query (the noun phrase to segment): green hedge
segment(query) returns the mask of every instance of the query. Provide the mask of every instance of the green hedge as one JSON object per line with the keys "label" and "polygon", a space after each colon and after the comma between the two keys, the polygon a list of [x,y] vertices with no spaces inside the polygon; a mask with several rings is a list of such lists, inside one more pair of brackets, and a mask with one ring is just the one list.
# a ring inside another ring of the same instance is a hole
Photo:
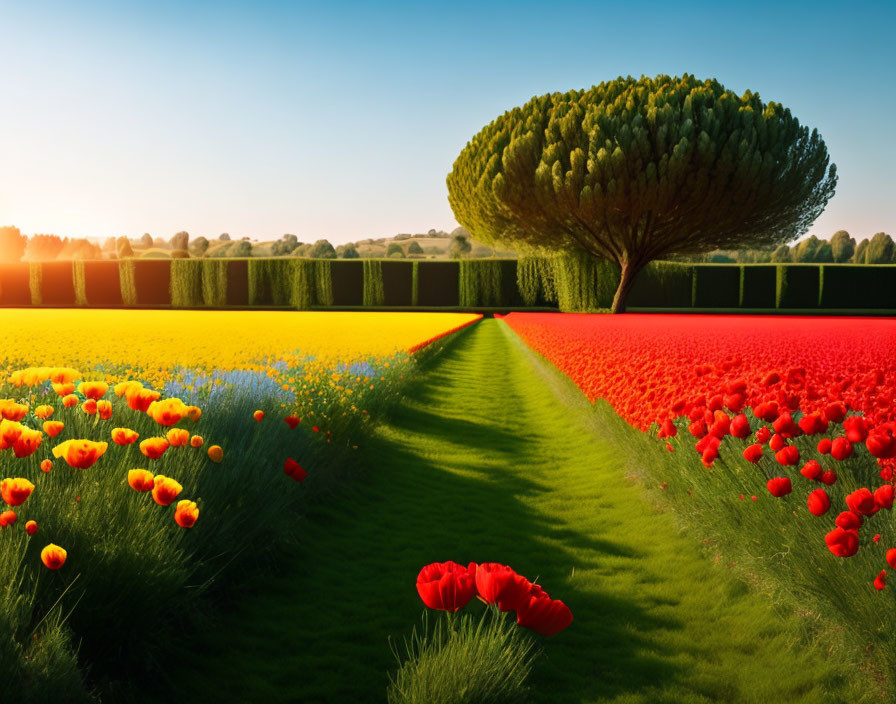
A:
{"label": "green hedge", "polygon": [[331,260],[332,287],[333,291],[333,304],[337,306],[360,306],[364,304],[364,265],[363,260]]}
{"label": "green hedge", "polygon": [[584,312],[609,308],[618,285],[620,274],[618,266],[608,261],[599,259],[583,253],[574,253],[555,258],[554,278],[558,305],[562,312]]}
{"label": "green hedge", "polygon": [[30,265],[26,262],[5,262],[0,264],[0,305],[9,306],[27,306],[31,304],[30,278]]}
{"label": "green hedge", "polygon": [[198,307],[203,305],[202,260],[196,259],[185,259],[179,258],[171,260],[170,273],[170,297],[171,305],[178,308],[191,307]]}
{"label": "green hedge", "polygon": [[242,259],[227,260],[226,287],[226,302],[227,306],[247,306],[249,302],[248,269],[248,260]]}
{"label": "green hedge", "polygon": [[777,265],[740,265],[741,281],[740,286],[739,307],[753,309],[772,308],[776,307],[777,293]]}
{"label": "green hedge", "polygon": [[697,308],[737,308],[740,304],[741,276],[741,266],[719,265],[696,265],[693,270],[693,305]]}
{"label": "green hedge", "polygon": [[679,307],[686,308],[694,306],[694,265],[686,263],[655,261],[647,264],[636,276],[626,304],[631,307]]}
{"label": "green hedge", "polygon": [[820,269],[819,265],[778,264],[776,275],[776,308],[798,309],[818,308],[820,299]]}
{"label": "green hedge", "polygon": [[382,263],[380,260],[372,259],[365,259],[363,262],[363,306],[380,306],[384,305],[385,300]]}
{"label": "green hedge", "polygon": [[418,284],[417,289],[418,305],[422,307],[459,307],[459,262],[454,260],[448,261],[418,261]]}
{"label": "green hedge", "polygon": [[822,308],[885,309],[896,309],[896,265],[822,265],[820,273],[820,304]]}
{"label": "green hedge", "polygon": [[386,260],[381,262],[382,270],[383,294],[384,305],[407,307],[414,305],[414,278],[415,262],[402,260]]}
{"label": "green hedge", "polygon": [[122,305],[123,301],[120,280],[120,267],[118,261],[85,261],[80,263],[83,272],[85,305],[97,307]]}

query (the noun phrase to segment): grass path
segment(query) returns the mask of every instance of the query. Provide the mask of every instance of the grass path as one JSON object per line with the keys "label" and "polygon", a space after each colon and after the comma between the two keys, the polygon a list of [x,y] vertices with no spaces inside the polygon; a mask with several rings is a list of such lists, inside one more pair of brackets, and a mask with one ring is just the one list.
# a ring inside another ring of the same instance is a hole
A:
{"label": "grass path", "polygon": [[418,571],[428,561],[505,561],[570,605],[576,619],[571,628],[547,641],[531,679],[538,702],[809,702],[846,701],[844,674],[812,648],[795,643],[802,626],[794,616],[783,616],[704,555],[691,537],[679,534],[670,516],[657,511],[639,486],[627,480],[617,445],[594,431],[595,418],[588,403],[531,352],[499,321],[485,320],[447,349],[410,388],[407,400],[362,450],[368,470],[297,523],[302,544],[278,577],[250,580],[218,628],[202,634],[184,634],[191,650],[172,663],[169,684],[179,699],[201,702],[384,702],[388,671],[395,665],[387,639],[406,636],[424,611],[413,584]]}

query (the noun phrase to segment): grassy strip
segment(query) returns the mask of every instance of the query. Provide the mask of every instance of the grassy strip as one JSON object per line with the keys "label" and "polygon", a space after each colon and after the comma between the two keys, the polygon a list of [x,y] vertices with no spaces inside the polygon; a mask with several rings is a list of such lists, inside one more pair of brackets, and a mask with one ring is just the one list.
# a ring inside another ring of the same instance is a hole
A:
{"label": "grassy strip", "polygon": [[809,619],[778,611],[773,603],[749,591],[729,567],[706,560],[695,537],[680,534],[671,515],[661,512],[640,486],[628,482],[626,456],[617,443],[644,435],[610,438],[601,418],[570,381],[527,349],[501,322],[482,321],[435,361],[409,389],[407,399],[360,449],[368,469],[365,479],[313,506],[298,529],[300,547],[283,559],[284,574],[276,580],[254,579],[219,627],[204,633],[171,661],[171,692],[222,702],[382,702],[393,660],[387,641],[407,635],[423,609],[414,589],[415,574],[429,561],[505,561],[567,603],[577,619],[568,630],[544,643],[545,654],[536,660],[530,682],[536,702],[828,702],[848,701],[853,694],[850,669],[808,644]]}

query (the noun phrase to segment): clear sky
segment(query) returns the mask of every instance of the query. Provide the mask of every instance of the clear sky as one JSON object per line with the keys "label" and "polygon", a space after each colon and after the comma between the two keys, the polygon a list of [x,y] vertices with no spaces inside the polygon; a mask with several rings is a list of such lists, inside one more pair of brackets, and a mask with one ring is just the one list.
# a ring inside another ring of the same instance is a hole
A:
{"label": "clear sky", "polygon": [[26,233],[54,233],[62,236],[169,235],[184,228],[194,236],[222,233],[270,240],[288,232],[307,242],[326,236],[333,242],[454,227],[444,178],[469,137],[499,114],[537,94],[589,86],[621,75],[692,74],[715,78],[739,93],[749,88],[790,108],[803,123],[819,129],[840,172],[837,194],[810,232],[826,237],[841,227],[862,238],[881,230],[896,234],[895,134],[896,2],[601,2],[357,2],[96,2],[0,2],[0,224],[16,224]]}

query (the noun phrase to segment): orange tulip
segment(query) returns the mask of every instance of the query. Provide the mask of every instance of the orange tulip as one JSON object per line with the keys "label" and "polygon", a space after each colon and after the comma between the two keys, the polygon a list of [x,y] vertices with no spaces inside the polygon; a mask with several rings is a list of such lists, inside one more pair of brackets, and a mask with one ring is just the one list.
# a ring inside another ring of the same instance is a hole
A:
{"label": "orange tulip", "polygon": [[21,421],[27,414],[30,407],[26,404],[19,404],[12,400],[6,399],[0,399],[0,415],[4,419],[15,422]]}
{"label": "orange tulip", "polygon": [[43,434],[39,431],[28,428],[23,428],[22,432],[16,440],[13,446],[14,455],[18,458],[28,457],[36,451],[43,439]]}
{"label": "orange tulip", "polygon": [[88,399],[97,400],[101,399],[106,393],[109,387],[107,383],[95,381],[87,381],[79,383],[78,391]]}
{"label": "orange tulip", "polygon": [[157,504],[165,506],[170,505],[180,493],[184,487],[176,481],[163,475],[157,475],[154,479],[154,487],[152,490],[152,496]]}
{"label": "orange tulip", "polygon": [[131,409],[143,412],[147,411],[152,404],[162,395],[159,392],[144,388],[142,387],[131,387],[126,393],[126,398],[128,405]]}
{"label": "orange tulip", "polygon": [[162,456],[169,446],[167,439],[162,437],[152,437],[142,441],[139,446],[141,452],[150,459],[157,459]]}
{"label": "orange tulip", "polygon": [[10,506],[18,506],[25,502],[31,494],[35,485],[28,480],[23,478],[5,478],[0,484],[0,497]]}
{"label": "orange tulip", "polygon": [[174,516],[174,518],[178,525],[185,528],[189,528],[193,526],[198,518],[199,514],[199,510],[195,502],[187,500],[183,500],[178,502]]}
{"label": "orange tulip", "polygon": [[97,402],[93,399],[88,399],[81,405],[82,411],[86,414],[91,415],[95,415],[97,412]]}
{"label": "orange tulip", "polygon": [[52,461],[48,459],[44,459],[40,464],[40,468],[43,472],[48,473],[52,470]]}
{"label": "orange tulip", "polygon": [[258,422],[260,422],[265,416],[264,412],[260,410],[256,410],[253,414],[253,418]]}
{"label": "orange tulip", "polygon": [[45,420],[51,417],[54,411],[54,407],[47,405],[41,405],[36,407],[34,411],[34,416],[42,420]]}
{"label": "orange tulip", "polygon": [[42,426],[45,433],[52,438],[60,434],[65,427],[64,423],[60,421],[45,421]]}
{"label": "orange tulip", "polygon": [[49,375],[47,378],[53,383],[65,384],[73,382],[81,376],[81,374],[78,370],[71,368],[53,368],[48,371]]}
{"label": "orange tulip", "polygon": [[101,400],[96,402],[97,411],[101,419],[106,420],[111,418],[112,412],[112,405],[110,401],[106,400]]}
{"label": "orange tulip", "polygon": [[129,392],[134,391],[143,387],[141,382],[132,380],[124,381],[117,384],[113,387],[114,394],[119,397],[126,396]]}
{"label": "orange tulip", "polygon": [[153,402],[145,412],[158,423],[165,426],[172,426],[179,422],[186,414],[187,408],[179,398],[171,398]]}
{"label": "orange tulip", "polygon": [[63,404],[66,408],[72,407],[79,404],[80,400],[78,396],[74,394],[69,394],[64,396],[62,400]]}
{"label": "orange tulip", "polygon": [[64,397],[70,395],[72,395],[75,390],[76,386],[74,383],[68,382],[70,383],[53,383],[52,387],[55,393],[59,396]]}
{"label": "orange tulip", "polygon": [[41,552],[41,559],[43,563],[48,569],[55,570],[60,568],[65,562],[67,558],[67,551],[60,547],[51,543],[44,548]]}
{"label": "orange tulip", "polygon": [[145,492],[153,490],[155,484],[153,474],[145,469],[133,469],[128,471],[128,483],[130,487],[139,492]]}
{"label": "orange tulip", "polygon": [[25,525],[25,529],[29,536],[33,536],[37,532],[38,528],[38,524],[33,520],[28,520]]}
{"label": "orange tulip", "polygon": [[202,446],[204,442],[202,436],[197,435],[193,435],[190,440],[190,445],[194,448],[198,448]]}
{"label": "orange tulip", "polygon": [[189,433],[187,430],[178,428],[171,428],[166,435],[168,442],[171,447],[177,447],[186,446],[189,440]]}
{"label": "orange tulip", "polygon": [[11,510],[7,510],[0,513],[0,527],[5,527],[13,525],[17,519],[17,514]]}
{"label": "orange tulip", "polygon": [[213,445],[208,448],[208,456],[212,462],[219,463],[223,460],[223,449],[217,445]]}
{"label": "orange tulip", "polygon": [[127,428],[114,428],[111,432],[111,439],[117,444],[122,446],[132,444],[139,438],[139,434],[135,431]]}
{"label": "orange tulip", "polygon": [[91,467],[106,451],[108,446],[107,442],[95,442],[83,439],[66,441],[54,447],[52,452],[55,458],[63,457],[70,467],[85,469]]}
{"label": "orange tulip", "polygon": [[4,419],[0,421],[0,450],[12,447],[26,428],[20,423]]}
{"label": "orange tulip", "polygon": [[193,422],[197,421],[201,416],[202,412],[200,408],[196,406],[187,406],[185,414],[186,417]]}

